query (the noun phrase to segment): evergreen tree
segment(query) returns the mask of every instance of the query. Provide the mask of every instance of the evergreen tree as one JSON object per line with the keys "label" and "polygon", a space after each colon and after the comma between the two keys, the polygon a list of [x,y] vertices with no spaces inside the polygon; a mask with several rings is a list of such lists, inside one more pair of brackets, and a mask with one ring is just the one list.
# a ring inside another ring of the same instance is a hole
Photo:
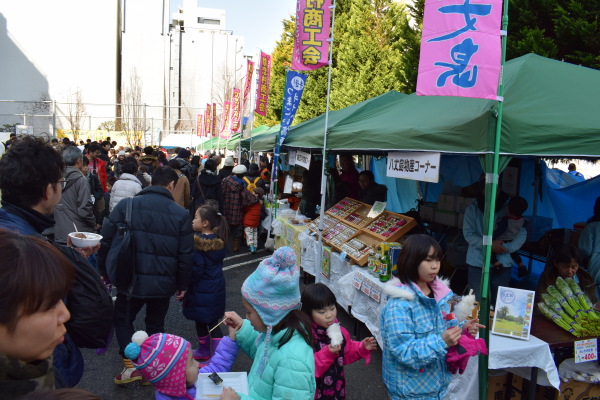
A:
{"label": "evergreen tree", "polygon": [[514,0],[509,3],[509,22],[507,48],[507,60],[532,52],[542,56],[553,58],[593,68],[600,69],[600,0]]}

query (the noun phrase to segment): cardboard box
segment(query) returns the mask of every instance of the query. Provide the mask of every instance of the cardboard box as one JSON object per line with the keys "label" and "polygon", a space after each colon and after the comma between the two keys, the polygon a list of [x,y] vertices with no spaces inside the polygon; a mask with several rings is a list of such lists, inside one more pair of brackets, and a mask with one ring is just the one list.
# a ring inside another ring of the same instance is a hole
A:
{"label": "cardboard box", "polygon": [[506,373],[499,375],[492,375],[490,370],[488,377],[488,389],[487,394],[488,392],[487,400],[502,400],[505,398],[506,388],[506,383],[507,375]]}
{"label": "cardboard box", "polygon": [[451,227],[458,227],[458,213],[454,211],[443,210],[437,209],[435,212],[434,222]]}
{"label": "cardboard box", "polygon": [[438,209],[444,210],[455,211],[456,209],[456,204],[457,196],[453,195],[445,194],[439,194],[438,197]]}
{"label": "cardboard box", "polygon": [[[560,390],[560,394],[550,399],[553,400],[592,400],[600,400],[600,384],[596,384],[584,382],[575,381],[561,382]],[[555,393],[559,393],[556,390]]]}

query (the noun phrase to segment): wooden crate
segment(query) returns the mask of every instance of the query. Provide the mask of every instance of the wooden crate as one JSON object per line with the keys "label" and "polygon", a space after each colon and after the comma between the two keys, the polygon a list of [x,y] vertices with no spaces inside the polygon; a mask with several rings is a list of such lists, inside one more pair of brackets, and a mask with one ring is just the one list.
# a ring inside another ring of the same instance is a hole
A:
{"label": "wooden crate", "polygon": [[[323,229],[324,231],[328,229],[338,221],[338,220],[326,214],[325,216],[324,214],[324,220]],[[320,217],[318,217],[312,221],[308,226],[309,230],[318,234],[319,222]]]}
{"label": "wooden crate", "polygon": [[332,247],[337,251],[340,251],[341,245],[352,237],[356,235],[359,230],[341,221],[339,221],[327,230],[323,232],[323,241],[328,245]]}
{"label": "wooden crate", "polygon": [[326,211],[326,213],[338,219],[343,219],[356,210],[365,204],[358,201],[348,197],[347,197],[342,200]]}
{"label": "wooden crate", "polygon": [[[403,236],[414,227],[418,224],[413,218],[400,214],[399,214],[386,211],[381,214],[368,225],[361,229],[379,239],[379,241],[392,242],[396,241]],[[404,225],[400,226],[392,221],[405,220]],[[374,231],[374,229],[385,230],[383,233]],[[386,232],[390,235],[385,236]]]}
{"label": "wooden crate", "polygon": [[360,229],[371,223],[373,219],[371,218],[367,218],[367,214],[368,214],[372,207],[372,206],[362,203],[361,202],[361,206],[354,211],[346,215],[342,220],[347,224],[356,228]]}
{"label": "wooden crate", "polygon": [[[381,241],[373,235],[363,231],[358,231],[357,234],[341,245],[340,250],[345,251],[349,258],[358,265],[362,267],[368,262],[369,253],[373,247],[377,248]],[[359,256],[353,255],[351,250],[349,247],[349,243],[356,239],[362,243],[367,246],[363,249],[365,251]]]}

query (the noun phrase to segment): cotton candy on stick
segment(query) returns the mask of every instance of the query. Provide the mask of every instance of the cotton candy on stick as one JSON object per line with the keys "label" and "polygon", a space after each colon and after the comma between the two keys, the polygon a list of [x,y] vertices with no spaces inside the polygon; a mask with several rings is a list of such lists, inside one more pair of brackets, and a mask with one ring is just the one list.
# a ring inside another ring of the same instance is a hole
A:
{"label": "cotton candy on stick", "polygon": [[332,325],[328,327],[326,332],[328,336],[331,340],[331,346],[334,346],[341,345],[343,341],[343,336],[340,327],[339,323],[333,323]]}
{"label": "cotton candy on stick", "polygon": [[462,297],[461,301],[455,306],[453,312],[458,320],[458,321],[462,321],[466,320],[471,316],[475,306],[476,299],[472,289],[471,289],[468,295]]}

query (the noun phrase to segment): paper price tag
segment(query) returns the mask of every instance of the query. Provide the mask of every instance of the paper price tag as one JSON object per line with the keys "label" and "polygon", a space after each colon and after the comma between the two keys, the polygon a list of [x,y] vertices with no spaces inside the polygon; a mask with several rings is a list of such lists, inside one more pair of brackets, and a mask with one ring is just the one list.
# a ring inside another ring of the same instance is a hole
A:
{"label": "paper price tag", "polygon": [[381,298],[381,289],[378,285],[374,284],[375,285],[372,285],[370,296],[373,300],[379,303]]}
{"label": "paper price tag", "polygon": [[593,361],[598,359],[597,343],[597,339],[590,339],[588,340],[574,341],[575,349],[575,363],[580,363],[589,361]]}
{"label": "paper price tag", "polygon": [[362,291],[366,296],[370,296],[372,285],[370,281],[366,280],[363,281],[362,289],[361,289]]}
{"label": "paper price tag", "polygon": [[357,290],[361,290],[362,283],[363,281],[361,277],[360,273],[356,272],[353,277],[353,285]]}

